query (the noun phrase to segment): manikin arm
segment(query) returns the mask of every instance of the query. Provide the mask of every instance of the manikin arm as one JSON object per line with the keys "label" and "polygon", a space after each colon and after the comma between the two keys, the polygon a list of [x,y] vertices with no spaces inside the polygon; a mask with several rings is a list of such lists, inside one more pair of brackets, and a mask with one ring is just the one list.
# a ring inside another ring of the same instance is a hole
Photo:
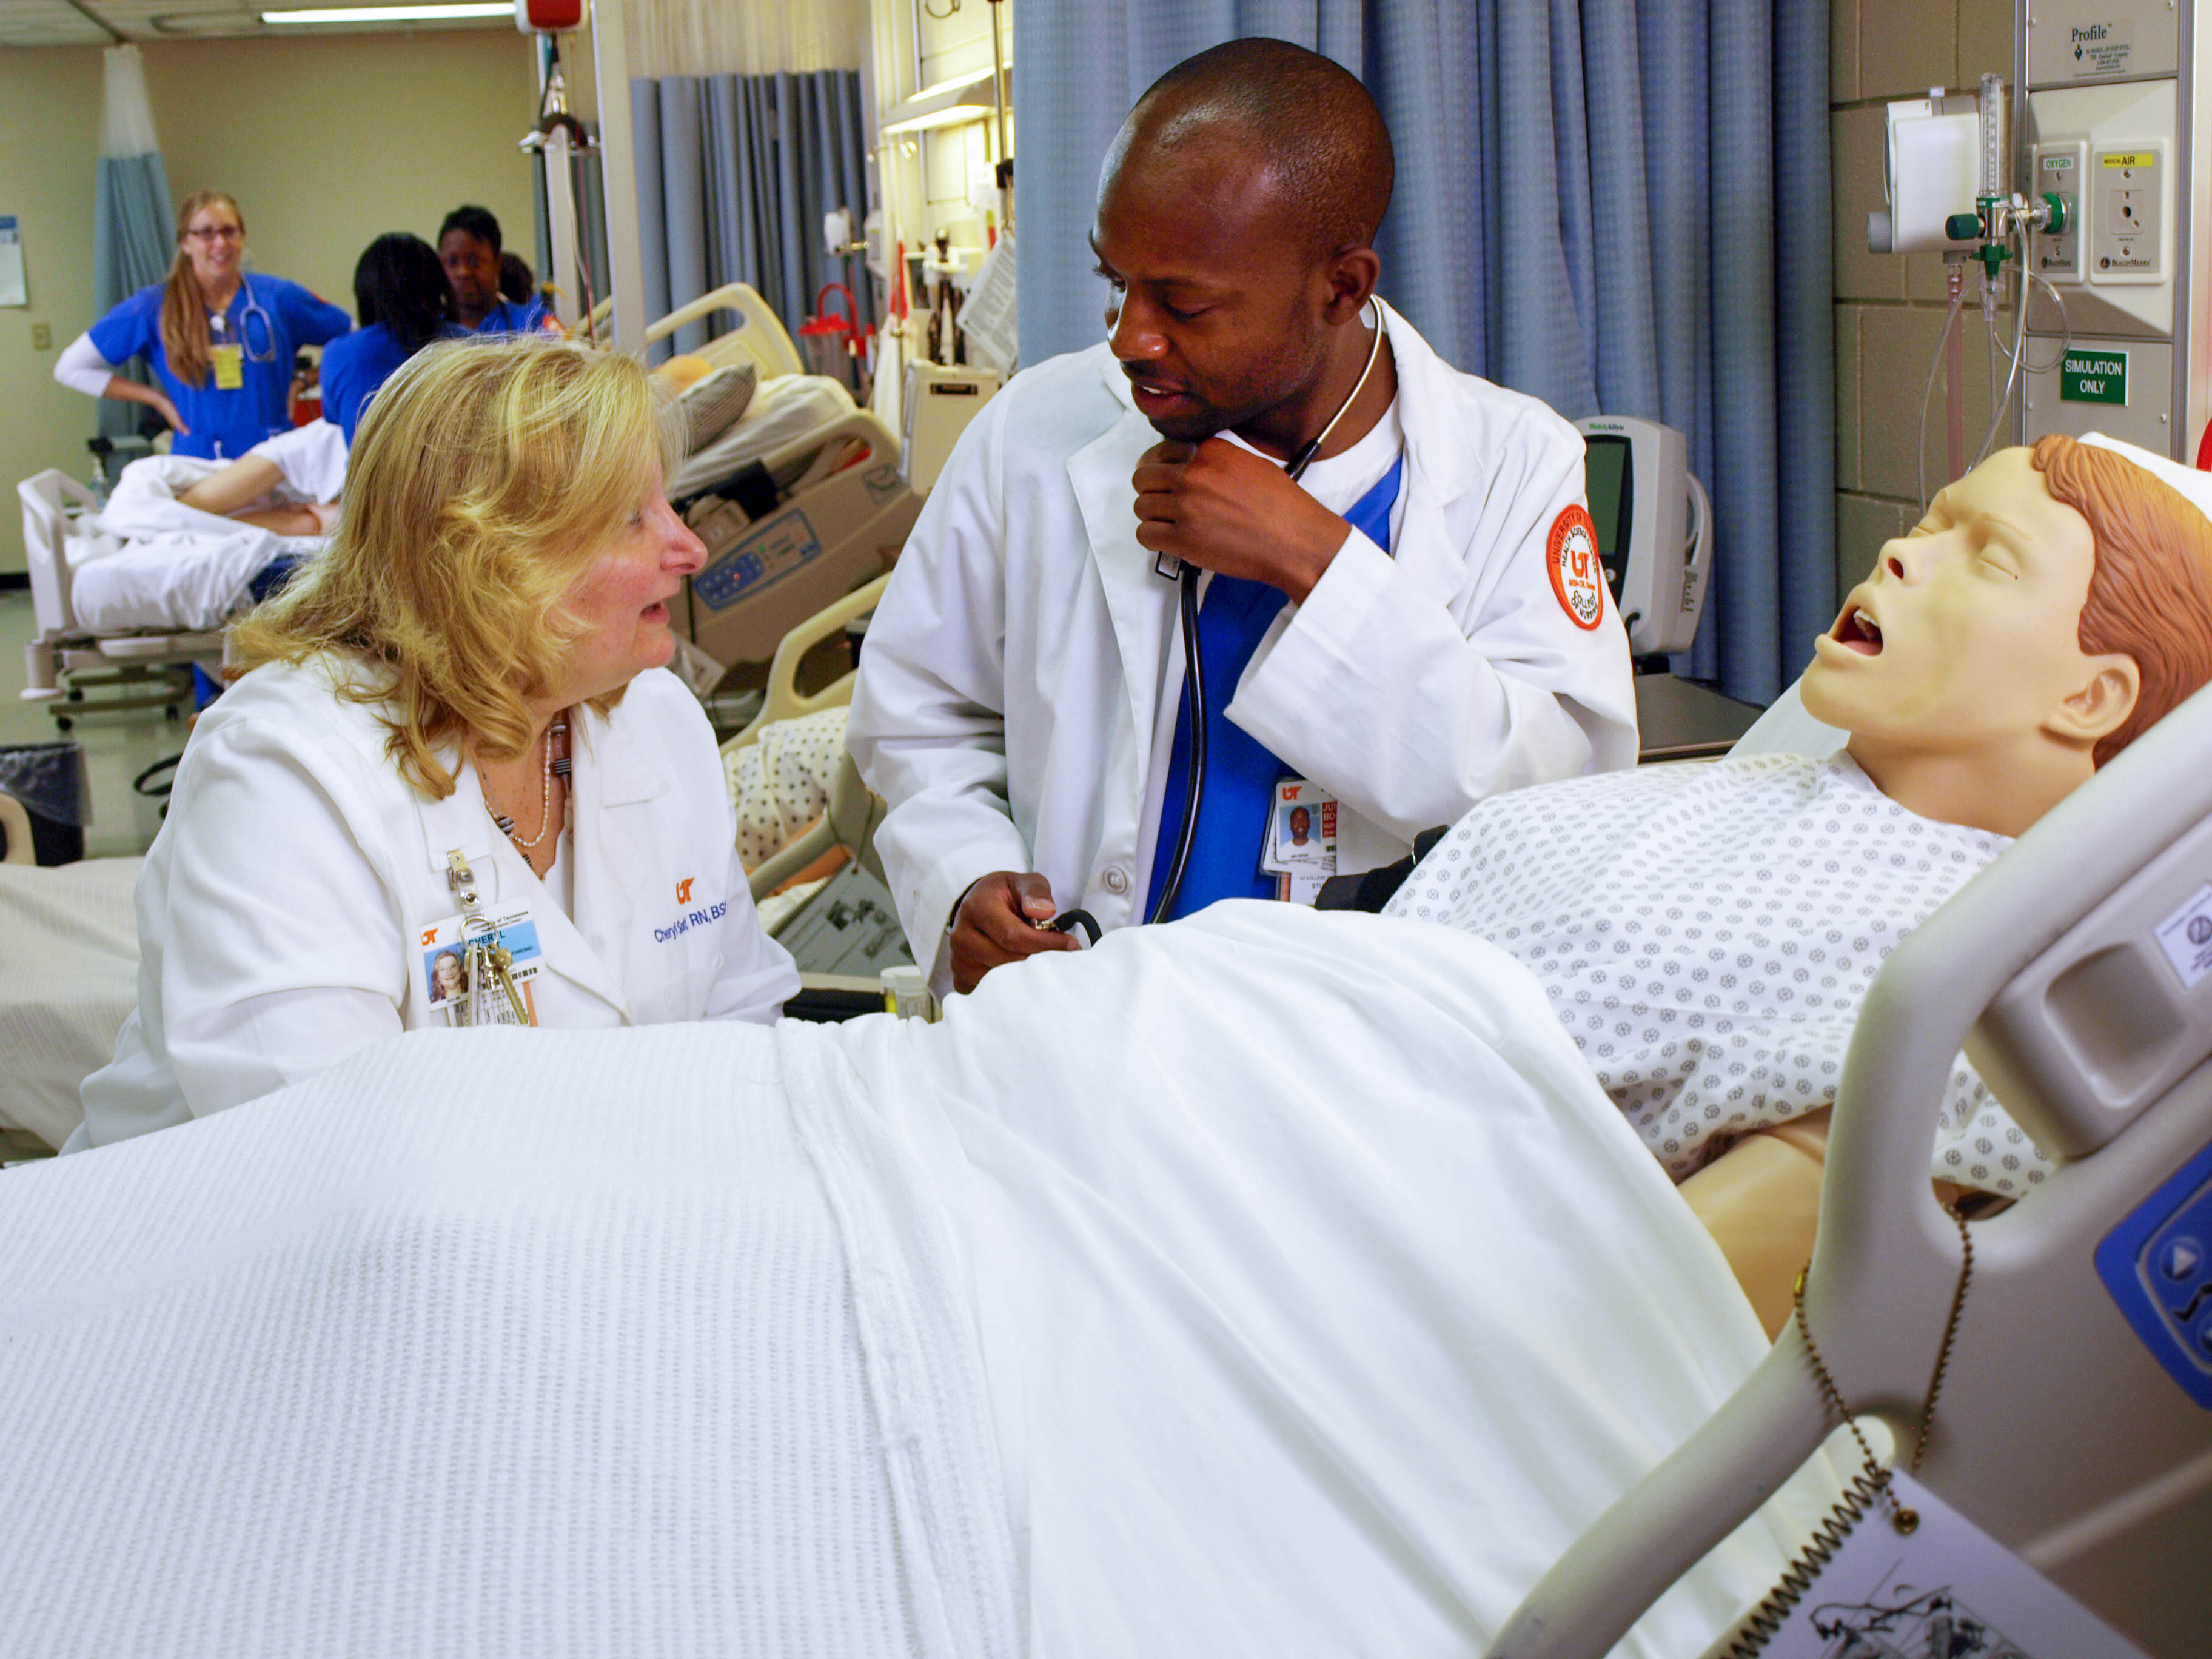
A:
{"label": "manikin arm", "polygon": [[1745,1135],[1683,1182],[1678,1189],[1719,1246],[1770,1339],[1777,1336],[1791,1316],[1795,1277],[1810,1258],[1817,1224],[1830,1114],[1826,1110]]}
{"label": "manikin arm", "polygon": [[268,496],[285,481],[276,464],[258,454],[250,453],[182,491],[177,498],[182,505],[268,530],[281,536],[309,537],[326,534],[336,513],[335,503],[277,505],[248,510],[250,504]]}

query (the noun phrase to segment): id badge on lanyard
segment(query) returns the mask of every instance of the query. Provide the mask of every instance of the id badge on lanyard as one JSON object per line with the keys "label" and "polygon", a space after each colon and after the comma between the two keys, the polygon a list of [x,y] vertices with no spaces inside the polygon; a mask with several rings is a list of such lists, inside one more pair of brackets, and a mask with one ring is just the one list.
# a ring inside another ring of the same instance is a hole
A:
{"label": "id badge on lanyard", "polygon": [[489,915],[478,901],[473,873],[459,848],[448,853],[448,883],[463,908],[459,914],[421,932],[417,943],[428,1006],[443,1012],[451,1027],[495,1024],[536,1026],[538,1021],[530,981],[542,969],[543,959],[534,921],[527,907],[517,907]]}
{"label": "id badge on lanyard", "polygon": [[244,387],[242,346],[234,343],[210,345],[210,358],[216,389],[222,391],[238,391]]}
{"label": "id badge on lanyard", "polygon": [[1273,790],[1260,861],[1261,869],[1277,877],[1277,899],[1308,905],[1315,903],[1323,884],[1336,873],[1338,801],[1331,793],[1309,780],[1289,778],[1279,781]]}

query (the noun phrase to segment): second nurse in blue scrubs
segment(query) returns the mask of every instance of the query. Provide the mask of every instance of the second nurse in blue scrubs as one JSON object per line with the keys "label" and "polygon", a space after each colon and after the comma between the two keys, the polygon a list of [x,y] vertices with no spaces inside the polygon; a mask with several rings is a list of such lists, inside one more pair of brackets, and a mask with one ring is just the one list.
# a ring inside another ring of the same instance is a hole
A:
{"label": "second nurse in blue scrubs", "polygon": [[[55,368],[56,380],[78,391],[144,404],[159,413],[174,431],[173,453],[230,460],[290,426],[289,399],[297,347],[321,344],[350,330],[351,318],[296,283],[245,270],[245,223],[234,199],[220,191],[198,191],[186,198],[177,220],[177,252],[166,281],[137,292],[102,318],[66,349]],[[118,367],[141,355],[147,358],[157,384],[145,386],[117,373]]]}

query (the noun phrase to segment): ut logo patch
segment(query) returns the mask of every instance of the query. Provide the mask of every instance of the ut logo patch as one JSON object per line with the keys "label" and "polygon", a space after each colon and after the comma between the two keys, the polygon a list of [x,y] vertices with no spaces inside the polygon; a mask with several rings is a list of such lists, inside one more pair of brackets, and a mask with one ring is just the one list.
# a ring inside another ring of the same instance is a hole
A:
{"label": "ut logo patch", "polygon": [[421,946],[428,947],[435,943],[438,928],[434,927],[423,930],[421,939]]}
{"label": "ut logo patch", "polygon": [[696,878],[685,878],[678,884],[677,898],[679,904],[689,902],[692,889]]}

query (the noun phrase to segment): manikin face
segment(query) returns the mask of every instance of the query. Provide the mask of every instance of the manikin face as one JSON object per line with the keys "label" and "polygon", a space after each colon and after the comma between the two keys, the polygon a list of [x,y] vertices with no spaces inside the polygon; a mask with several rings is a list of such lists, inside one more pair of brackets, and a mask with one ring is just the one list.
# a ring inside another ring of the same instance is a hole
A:
{"label": "manikin face", "polygon": [[560,690],[556,705],[566,706],[613,691],[647,669],[665,665],[676,653],[667,602],[682,592],[684,578],[705,563],[706,550],[664,497],[660,470],[656,461],[642,489],[636,511],[629,524],[589,564],[562,604],[585,630],[575,642],[568,684]]}
{"label": "manikin face", "polygon": [[465,229],[456,228],[445,233],[438,250],[457,307],[473,315],[486,313],[499,303],[498,281],[501,265],[501,252]]}
{"label": "manikin face", "polygon": [[190,217],[180,240],[196,278],[204,288],[222,289],[234,282],[242,260],[245,245],[243,220],[228,203],[217,201],[206,204]]}
{"label": "manikin face", "polygon": [[1805,706],[1814,717],[1858,736],[1927,751],[1962,751],[2030,737],[2096,676],[2100,662],[2080,650],[2078,624],[2095,565],[2093,535],[2082,514],[2052,498],[2025,448],[2004,449],[1938,495],[1919,526],[1882,547],[1873,574],[1848,596],[1836,626],[1820,640],[1802,687]]}
{"label": "manikin face", "polygon": [[1111,285],[1106,319],[1114,354],[1131,379],[1137,408],[1163,436],[1191,443],[1249,422],[1310,391],[1325,367],[1328,328],[1316,313],[1328,284],[1281,224],[1266,175],[1247,166],[1184,161],[1162,167],[1133,154],[1100,194],[1092,241],[1099,273]]}

